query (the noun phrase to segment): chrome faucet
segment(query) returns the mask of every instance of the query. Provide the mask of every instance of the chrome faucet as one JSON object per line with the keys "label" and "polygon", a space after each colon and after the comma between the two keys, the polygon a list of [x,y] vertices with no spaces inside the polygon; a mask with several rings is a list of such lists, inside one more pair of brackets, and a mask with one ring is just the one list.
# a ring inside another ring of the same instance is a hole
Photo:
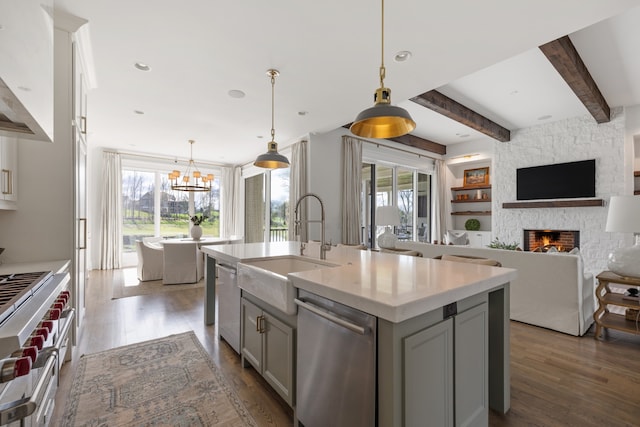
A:
{"label": "chrome faucet", "polygon": [[[320,197],[312,193],[308,193],[301,196],[296,203],[294,214],[295,218],[294,225],[295,225],[294,232],[296,236],[300,235],[299,231],[299,227],[302,222],[307,223],[314,223],[321,222],[321,238],[320,255],[320,259],[325,260],[326,258],[326,252],[331,249],[331,245],[325,242],[325,214],[324,205]],[[313,197],[317,199],[320,204],[321,210],[321,220],[306,220],[304,221],[298,218],[298,210],[299,206],[303,199],[308,197]],[[303,254],[304,248],[304,242],[301,242],[301,254]]]}

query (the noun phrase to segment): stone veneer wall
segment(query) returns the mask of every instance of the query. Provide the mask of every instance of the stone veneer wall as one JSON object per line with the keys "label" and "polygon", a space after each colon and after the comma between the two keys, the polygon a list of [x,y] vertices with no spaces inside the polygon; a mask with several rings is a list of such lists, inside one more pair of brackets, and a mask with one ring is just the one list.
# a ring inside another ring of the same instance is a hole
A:
{"label": "stone veneer wall", "polygon": [[596,158],[596,197],[608,201],[611,195],[621,195],[625,180],[624,156],[625,152],[625,116],[622,108],[612,109],[611,122],[598,125],[590,115],[568,119],[514,131],[510,142],[494,144],[494,156],[492,183],[493,194],[492,207],[492,235],[507,243],[518,242],[522,248],[524,229],[580,230],[580,247],[586,271],[596,274],[605,269],[608,254],[619,245],[619,236],[605,232],[607,207],[540,208],[528,209],[502,209],[502,203],[516,201],[516,168],[591,159]]}

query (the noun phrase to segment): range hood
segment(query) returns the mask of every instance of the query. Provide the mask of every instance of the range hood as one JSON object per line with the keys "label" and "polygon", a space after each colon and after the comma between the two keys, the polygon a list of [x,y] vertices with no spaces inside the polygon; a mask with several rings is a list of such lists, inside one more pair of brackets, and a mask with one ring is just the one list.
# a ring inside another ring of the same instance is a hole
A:
{"label": "range hood", "polygon": [[7,86],[0,77],[0,131],[12,133],[18,133],[29,139],[33,138],[39,140],[51,141],[50,137],[27,110],[20,101]]}
{"label": "range hood", "polygon": [[53,0],[0,0],[0,25],[1,29],[0,46],[0,117],[0,135],[50,142],[53,140],[53,68],[54,64],[53,57]]}

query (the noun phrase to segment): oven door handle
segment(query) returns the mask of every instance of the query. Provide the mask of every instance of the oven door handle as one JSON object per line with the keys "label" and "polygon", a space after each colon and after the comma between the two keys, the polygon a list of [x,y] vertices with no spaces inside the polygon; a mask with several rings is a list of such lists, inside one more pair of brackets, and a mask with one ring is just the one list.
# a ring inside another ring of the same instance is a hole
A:
{"label": "oven door handle", "polygon": [[51,371],[55,368],[58,355],[56,351],[50,353],[39,379],[30,398],[26,398],[5,404],[0,406],[0,424],[3,425],[11,423],[24,418],[34,413],[38,405],[42,398],[42,394],[46,392],[46,388],[53,373]]}
{"label": "oven door handle", "polygon": [[62,313],[61,318],[65,318],[66,322],[64,326],[62,331],[59,333],[59,337],[56,343],[55,348],[59,351],[65,342],[72,324],[74,323],[73,320],[75,316],[75,308],[71,308]]}

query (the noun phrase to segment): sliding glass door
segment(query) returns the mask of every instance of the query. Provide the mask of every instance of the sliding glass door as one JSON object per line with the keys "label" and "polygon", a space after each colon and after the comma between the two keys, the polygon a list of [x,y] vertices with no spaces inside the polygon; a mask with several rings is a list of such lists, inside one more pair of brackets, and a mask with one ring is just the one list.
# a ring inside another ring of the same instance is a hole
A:
{"label": "sliding glass door", "polygon": [[403,167],[369,163],[363,163],[362,176],[362,193],[361,198],[363,217],[362,223],[363,231],[363,241],[370,247],[376,247],[376,237],[384,231],[385,226],[376,226],[375,213],[377,207],[391,205],[398,207],[400,214],[400,225],[394,228],[394,232],[400,240],[430,241],[431,227],[431,175]]}
{"label": "sliding glass door", "polygon": [[289,240],[288,226],[289,222],[289,169],[277,169],[260,174],[245,178],[245,243],[285,241]]}

